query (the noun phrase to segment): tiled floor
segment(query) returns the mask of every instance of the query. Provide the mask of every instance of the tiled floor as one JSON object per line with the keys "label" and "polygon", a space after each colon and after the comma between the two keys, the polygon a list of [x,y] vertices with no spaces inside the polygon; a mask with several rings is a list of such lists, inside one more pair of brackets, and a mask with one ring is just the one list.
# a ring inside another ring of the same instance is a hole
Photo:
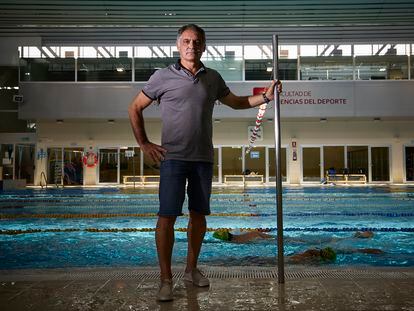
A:
{"label": "tiled floor", "polygon": [[174,267],[175,274],[174,291],[175,300],[171,302],[159,303],[155,301],[155,294],[158,287],[157,268],[89,269],[13,271],[0,271],[0,310],[167,310],[343,310],[414,310],[414,270],[397,268],[365,268],[353,269],[347,268],[323,269],[312,267],[287,267],[285,284],[278,284],[276,277],[277,273],[276,268],[248,267],[202,267],[212,282],[209,288],[198,288],[182,280],[182,267]]}

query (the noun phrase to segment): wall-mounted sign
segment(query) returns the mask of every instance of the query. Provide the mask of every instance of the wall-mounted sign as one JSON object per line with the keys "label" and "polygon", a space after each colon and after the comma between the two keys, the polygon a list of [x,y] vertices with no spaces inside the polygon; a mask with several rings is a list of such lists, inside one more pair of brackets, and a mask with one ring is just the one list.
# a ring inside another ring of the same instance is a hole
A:
{"label": "wall-mounted sign", "polygon": [[135,153],[134,150],[125,150],[125,157],[128,158],[134,157]]}
{"label": "wall-mounted sign", "polygon": [[297,161],[297,152],[295,149],[292,154],[292,159],[293,161]]}
{"label": "wall-mounted sign", "polygon": [[259,159],[260,157],[260,152],[258,151],[250,151],[250,158],[253,159]]}

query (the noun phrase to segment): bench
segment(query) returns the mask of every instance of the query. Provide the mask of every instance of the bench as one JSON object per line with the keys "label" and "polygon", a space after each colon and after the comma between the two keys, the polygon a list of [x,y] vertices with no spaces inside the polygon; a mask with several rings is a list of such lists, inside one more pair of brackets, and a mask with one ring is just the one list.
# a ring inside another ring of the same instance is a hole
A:
{"label": "bench", "polygon": [[250,174],[248,175],[224,175],[224,183],[238,183],[236,184],[243,183],[241,184],[248,183],[257,183],[262,184],[264,183],[264,179],[263,175]]}
{"label": "bench", "polygon": [[160,180],[160,176],[158,175],[137,175],[133,176],[123,176],[123,184],[127,184],[125,185],[137,183],[142,185],[153,184],[158,184]]}
{"label": "bench", "polygon": [[365,184],[367,183],[367,179],[365,174],[327,174],[326,177],[326,182],[331,183],[345,183],[343,184],[361,183]]}

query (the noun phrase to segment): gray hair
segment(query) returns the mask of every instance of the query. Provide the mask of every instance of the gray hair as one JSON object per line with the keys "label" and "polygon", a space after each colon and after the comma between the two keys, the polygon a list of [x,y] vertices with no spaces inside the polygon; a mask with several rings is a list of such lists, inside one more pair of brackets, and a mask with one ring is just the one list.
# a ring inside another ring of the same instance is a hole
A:
{"label": "gray hair", "polygon": [[195,32],[199,35],[200,35],[203,42],[204,43],[206,43],[206,39],[205,32],[202,28],[195,24],[188,24],[179,28],[177,34],[177,39],[178,41],[183,32],[187,30],[191,30]]}

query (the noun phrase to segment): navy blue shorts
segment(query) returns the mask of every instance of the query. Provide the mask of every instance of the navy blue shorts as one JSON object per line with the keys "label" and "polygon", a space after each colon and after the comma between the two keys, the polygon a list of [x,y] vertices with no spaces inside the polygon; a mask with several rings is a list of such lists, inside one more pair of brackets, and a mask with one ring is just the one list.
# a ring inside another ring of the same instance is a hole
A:
{"label": "navy blue shorts", "polygon": [[188,199],[188,209],[204,215],[210,215],[210,197],[212,185],[213,164],[208,162],[199,162],[175,160],[166,160],[161,162],[160,169],[160,174],[159,197],[160,203],[159,216],[178,216],[183,215],[182,211],[182,207],[185,199],[186,181],[188,181],[187,191]]}

